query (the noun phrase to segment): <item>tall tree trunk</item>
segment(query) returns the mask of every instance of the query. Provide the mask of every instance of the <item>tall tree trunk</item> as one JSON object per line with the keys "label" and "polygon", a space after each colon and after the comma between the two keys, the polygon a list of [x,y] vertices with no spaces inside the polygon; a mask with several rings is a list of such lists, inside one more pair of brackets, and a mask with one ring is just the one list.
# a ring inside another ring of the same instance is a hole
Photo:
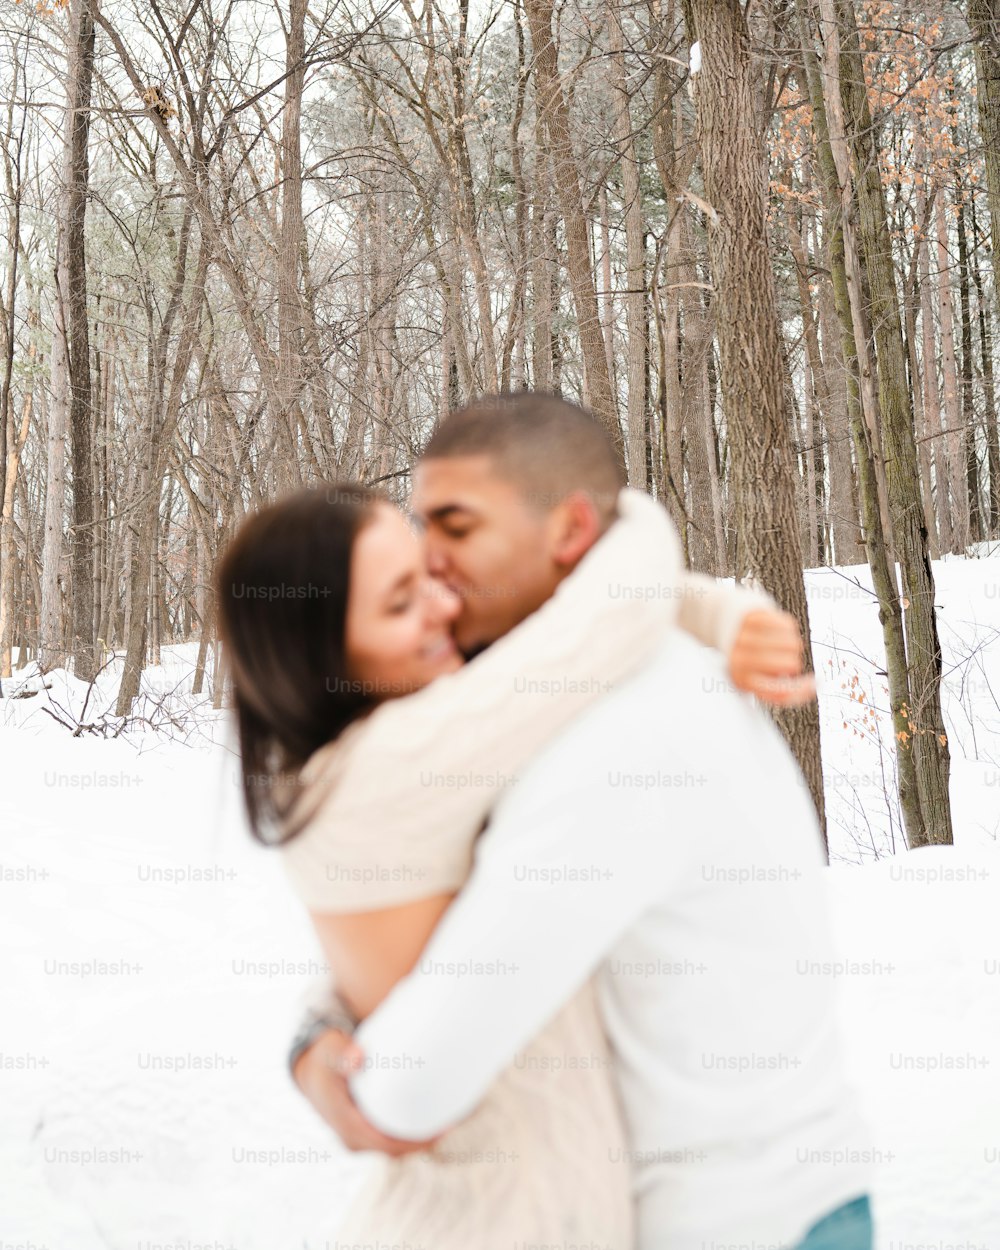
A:
{"label": "tall tree trunk", "polygon": [[[657,58],[654,76],[652,139],[653,156],[671,212],[665,238],[659,243],[651,285],[652,303],[660,358],[658,412],[660,458],[659,475],[661,495],[683,539],[686,558],[690,561],[690,515],[686,501],[683,444],[683,417],[686,410],[681,398],[680,297],[674,275],[680,273],[682,213],[678,188],[686,181],[693,164],[696,146],[685,133],[681,111],[673,106],[678,77],[666,55]],[[651,0],[651,25],[663,45],[672,38],[671,22],[661,19],[659,0]],[[678,168],[680,151],[690,152],[683,168]],[[662,268],[667,277],[665,289],[661,289],[659,276]]]}
{"label": "tall tree trunk", "polygon": [[922,504],[911,402],[884,193],[855,16],[851,0],[822,0],[830,74],[838,73],[848,140],[852,148],[859,219],[858,236],[864,259],[877,364],[882,445],[894,537],[900,562],[911,705],[908,709],[909,731],[913,739],[917,786],[926,840],[932,843],[951,843],[952,833],[949,785],[950,758],[940,701],[942,662],[934,599],[935,591]]}
{"label": "tall tree trunk", "polygon": [[524,34],[521,19],[520,0],[514,0],[514,23],[518,54],[518,75],[510,138],[512,179],[514,184],[515,252],[515,279],[502,351],[500,386],[502,392],[525,389],[528,385],[526,350],[527,314],[526,301],[529,261],[528,223],[529,219],[529,200],[524,171],[521,134],[528,76]]}
{"label": "tall tree trunk", "polygon": [[963,190],[960,185],[957,190],[957,233],[959,252],[959,281],[962,349],[961,378],[961,422],[969,517],[969,536],[972,543],[983,539],[983,515],[981,502],[973,389],[974,365],[970,299],[966,208]]}
{"label": "tall tree trunk", "polygon": [[[0,518],[0,677],[11,676],[13,621],[13,608],[15,600],[15,576],[14,501],[21,459],[30,428],[32,410],[33,392],[29,391],[23,402],[20,425],[15,431],[12,419],[6,435],[6,449],[4,485]],[[29,351],[29,359],[34,360],[36,348],[33,343]]]}
{"label": "tall tree trunk", "polygon": [[845,361],[849,422],[858,468],[859,497],[866,552],[872,575],[884,641],[890,705],[896,749],[900,806],[908,842],[914,846],[926,840],[909,719],[911,700],[902,611],[892,549],[892,526],[884,477],[867,306],[864,299],[862,267],[856,235],[850,166],[835,52],[833,14],[823,13],[830,47],[820,67],[812,42],[807,4],[802,0],[799,7],[800,30],[817,143],[817,165],[823,182],[826,205],[826,251],[831,272],[833,299],[841,328],[842,353]]}
{"label": "tall tree trunk", "polygon": [[821,476],[817,474],[817,450],[815,408],[815,382],[807,359],[805,365],[804,410],[800,424],[803,449],[802,456],[804,463],[802,474],[804,494],[804,510],[803,555],[807,567],[816,568],[820,563],[820,529],[819,496]]}
{"label": "tall tree trunk", "polygon": [[[929,447],[926,440],[926,416],[924,410],[925,389],[923,385],[921,363],[917,345],[917,317],[918,297],[914,288],[905,293],[902,307],[904,322],[904,339],[911,386],[914,420],[914,429],[920,474],[921,495],[928,538],[928,550],[932,559],[939,559],[940,553],[934,511]],[[919,265],[919,239],[914,244],[913,268],[914,282]]]}
{"label": "tall tree trunk", "polygon": [[51,364],[51,397],[47,414],[46,475],[45,509],[42,552],[41,595],[38,647],[38,663],[43,670],[62,667],[67,660],[63,623],[63,594],[62,571],[64,548],[65,501],[67,476],[67,447],[69,412],[69,375],[65,324],[66,244],[62,225],[66,217],[60,212],[60,229],[57,241],[53,299],[54,319]]}
{"label": "tall tree trunk", "polygon": [[[192,210],[188,205],[181,228],[169,303],[158,332],[148,348],[151,360],[147,425],[143,433],[143,457],[140,469],[140,504],[132,554],[125,631],[126,652],[115,714],[127,717],[139,692],[145,655],[149,617],[151,575],[156,552],[157,516],[167,458],[181,408],[184,381],[193,356],[208,267],[208,247],[202,240],[191,291],[182,312],[182,303],[187,272]],[[179,316],[182,322],[172,367],[168,372],[168,350],[172,329]]]}
{"label": "tall tree trunk", "polygon": [[599,189],[598,203],[601,251],[599,300],[600,304],[608,370],[613,389],[617,391],[614,352],[614,325],[615,317],[611,246],[610,215],[607,182],[603,181]]}
{"label": "tall tree trunk", "polygon": [[[942,392],[946,427],[945,442],[945,462],[948,494],[951,498],[946,527],[949,540],[946,544],[942,534],[942,546],[950,552],[964,552],[969,542],[968,496],[964,479],[963,449],[959,389],[959,374],[955,349],[954,316],[950,277],[951,267],[947,237],[946,199],[943,186],[938,193],[937,229],[938,293],[941,342]],[[939,493],[943,485],[939,482]]]}
{"label": "tall tree trunk", "polygon": [[70,7],[70,45],[69,100],[71,116],[66,197],[66,294],[69,382],[69,425],[72,471],[72,533],[70,545],[72,588],[72,650],[75,676],[84,681],[91,680],[96,671],[94,601],[94,491],[92,456],[92,399],[87,298],[86,217],[89,189],[89,143],[91,99],[94,63],[95,34],[91,0],[74,0]]}
{"label": "tall tree trunk", "polygon": [[535,128],[535,154],[533,184],[533,197],[529,232],[531,265],[532,325],[532,369],[534,389],[545,392],[552,391],[554,382],[553,353],[553,325],[554,301],[553,278],[554,260],[549,253],[549,175],[550,165],[541,115],[536,111]]}
{"label": "tall tree trunk", "polygon": [[609,33],[611,57],[611,73],[615,102],[615,135],[621,169],[626,240],[626,322],[628,337],[627,370],[628,389],[626,430],[629,483],[640,489],[644,488],[646,473],[646,442],[647,436],[646,385],[647,333],[645,306],[646,286],[643,214],[640,173],[630,106],[630,96],[625,66],[621,0],[609,0]]}
{"label": "tall tree trunk", "polygon": [[[290,0],[286,33],[285,93],[280,142],[281,206],[278,265],[278,359],[277,386],[283,410],[275,417],[285,425],[290,450],[296,447],[298,429],[305,425],[301,404],[303,384],[303,311],[299,282],[304,233],[302,211],[301,117],[305,72],[305,21],[307,0]],[[301,483],[300,457],[291,455],[278,466],[280,486],[286,490]]]}
{"label": "tall tree trunk", "polygon": [[536,101],[547,135],[553,169],[553,179],[563,221],[567,250],[567,272],[575,306],[579,338],[592,409],[607,431],[616,450],[623,473],[627,470],[624,442],[608,370],[588,238],[588,222],[584,211],[579,171],[572,144],[569,110],[559,73],[557,51],[552,28],[553,9],[552,0],[524,0],[533,45]]}
{"label": "tall tree trunk", "polygon": [[971,253],[972,261],[972,276],[977,296],[977,319],[981,354],[984,403],[984,421],[989,479],[989,499],[987,513],[987,527],[991,537],[1000,537],[1000,432],[998,426],[992,346],[993,339],[992,320],[984,295],[984,288],[978,260],[980,235],[978,229],[974,194],[969,201],[973,238]]}
{"label": "tall tree trunk", "polygon": [[[994,271],[994,292],[1000,310],[1000,264],[997,259],[1000,246],[1000,0],[968,0],[968,19],[974,40],[979,121],[985,165],[992,245],[991,253]],[[990,473],[990,528],[994,536],[1000,534],[1000,439],[997,434],[996,407],[993,392],[993,368],[984,343],[984,383],[987,393],[987,439]],[[985,320],[981,315],[981,330],[985,339]]]}
{"label": "tall tree trunk", "polygon": [[674,294],[662,295],[659,282],[661,260],[665,260],[666,269],[672,273],[677,247],[677,232],[671,229],[665,241],[661,242],[653,268],[651,287],[653,309],[659,355],[659,390],[657,399],[660,457],[658,478],[660,497],[667,507],[682,538],[686,559],[690,559],[689,545],[689,521],[684,495],[683,445],[682,441],[679,336],[679,304]]}
{"label": "tall tree trunk", "polygon": [[[11,675],[12,617],[15,576],[14,501],[20,458],[29,432],[32,391],[24,402],[20,429],[16,428],[13,410],[13,381],[16,345],[20,253],[23,246],[21,231],[23,184],[22,158],[24,154],[24,120],[18,139],[14,138],[13,109],[9,109],[5,140],[5,180],[9,195],[7,229],[7,288],[0,300],[2,315],[3,348],[2,375],[0,382],[0,528],[0,678]],[[32,341],[29,356],[34,360],[35,346]],[[17,84],[15,65],[15,90]]]}
{"label": "tall tree trunk", "polygon": [[[923,232],[917,242],[917,279],[919,290],[920,324],[923,364],[921,381],[923,394],[922,406],[923,426],[920,435],[921,478],[926,482],[925,490],[930,512],[929,529],[938,551],[950,549],[950,518],[941,516],[948,511],[941,508],[941,499],[947,500],[945,452],[941,437],[941,403],[937,372],[938,354],[936,344],[930,271],[930,239]],[[917,211],[922,221],[925,213],[924,195],[918,191]],[[948,541],[946,545],[942,521],[947,525]]]}
{"label": "tall tree trunk", "polygon": [[[758,578],[799,621],[806,644],[808,663],[812,663],[807,602],[799,554],[801,546],[797,519],[791,425],[784,388],[784,369],[774,276],[766,232],[767,159],[761,127],[761,82],[752,60],[747,20],[740,0],[685,0],[685,13],[702,50],[702,70],[696,86],[703,174],[710,212],[709,247],[716,290],[715,312],[720,353],[721,384],[730,445],[739,542],[738,571],[746,570]],[[817,706],[813,705],[782,714],[778,719],[804,773],[825,831],[823,783]]]}
{"label": "tall tree trunk", "polygon": [[453,97],[448,142],[449,172],[456,201],[458,227],[474,279],[483,361],[483,389],[489,393],[496,393],[499,383],[488,265],[477,227],[477,209],[471,158],[468,144],[467,123],[472,107],[466,92],[465,67],[469,60],[468,26],[469,0],[458,0],[459,25],[458,40],[449,53]]}
{"label": "tall tree trunk", "polygon": [[[821,352],[816,314],[813,309],[809,278],[809,263],[804,242],[793,222],[788,223],[788,240],[795,267],[808,365],[811,373],[821,420],[827,432],[831,487],[829,509],[835,561],[841,564],[853,564],[861,540],[858,522],[857,486],[851,459],[847,411],[847,389],[843,363],[832,350],[837,341],[835,334],[825,352]],[[841,368],[838,382],[831,382],[830,355]]]}
{"label": "tall tree trunk", "polygon": [[692,569],[720,576],[724,570],[724,549],[719,549],[717,524],[721,524],[721,512],[713,478],[715,455],[715,436],[708,369],[714,334],[714,310],[706,303],[698,268],[698,243],[691,206],[681,207],[680,245],[683,250],[680,265],[673,269],[678,285],[677,297],[682,312],[681,367],[683,401],[680,406],[688,484],[687,513],[689,520],[689,556]]}

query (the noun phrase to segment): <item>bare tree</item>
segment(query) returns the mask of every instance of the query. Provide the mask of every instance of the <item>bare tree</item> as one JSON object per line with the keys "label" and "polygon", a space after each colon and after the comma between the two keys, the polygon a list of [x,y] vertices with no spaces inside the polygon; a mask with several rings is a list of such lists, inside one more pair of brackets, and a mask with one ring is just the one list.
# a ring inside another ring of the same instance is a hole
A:
{"label": "bare tree", "polygon": [[[702,167],[710,221],[709,241],[714,280],[723,400],[733,459],[732,472],[737,511],[738,569],[753,574],[799,621],[808,639],[809,621],[800,554],[801,546],[795,496],[795,471],[785,386],[785,366],[778,321],[774,276],[766,228],[766,156],[762,127],[762,79],[753,61],[749,28],[740,0],[685,0],[688,20],[702,50],[702,71],[696,83]],[[779,720],[806,778],[822,823],[825,809],[817,711],[814,707],[783,714]]]}

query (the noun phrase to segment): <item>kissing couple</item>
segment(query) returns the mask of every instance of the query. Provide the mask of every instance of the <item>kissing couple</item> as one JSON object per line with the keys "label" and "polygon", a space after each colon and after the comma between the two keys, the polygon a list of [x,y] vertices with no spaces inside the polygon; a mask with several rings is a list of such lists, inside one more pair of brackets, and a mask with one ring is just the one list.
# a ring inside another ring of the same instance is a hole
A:
{"label": "kissing couple", "polygon": [[623,488],[611,441],[590,414],[552,395],[525,393],[480,399],[439,424],[414,471],[412,523],[381,494],[357,483],[310,487],[246,519],[216,571],[220,627],[232,683],[249,823],[258,839],[278,845],[291,882],[311,917],[332,976],[293,1044],[290,1061],[296,1083],[350,1149],[380,1152],[332,1244],[467,1250],[594,1247],[603,1250],[872,1250],[866,1131],[844,1073],[830,965],[834,957],[820,831],[808,789],[788,747],[755,697],[783,706],[814,698],[797,624],[764,593],[686,572],[679,537],[665,510],[643,493]]}

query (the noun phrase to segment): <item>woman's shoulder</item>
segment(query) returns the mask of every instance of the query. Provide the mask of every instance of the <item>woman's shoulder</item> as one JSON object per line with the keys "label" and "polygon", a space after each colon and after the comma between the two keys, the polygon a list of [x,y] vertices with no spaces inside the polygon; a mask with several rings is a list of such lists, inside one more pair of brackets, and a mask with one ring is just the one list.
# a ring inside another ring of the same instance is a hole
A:
{"label": "woman's shoulder", "polygon": [[[473,841],[440,792],[435,793],[434,779],[424,775],[418,753],[402,752],[393,759],[382,757],[377,749],[383,733],[373,734],[373,718],[358,722],[335,741],[316,751],[301,771],[299,792],[290,824],[294,831],[282,847],[283,864],[300,898],[314,911],[345,912],[377,910],[460,889],[470,871]],[[393,718],[379,717],[383,729]]]}

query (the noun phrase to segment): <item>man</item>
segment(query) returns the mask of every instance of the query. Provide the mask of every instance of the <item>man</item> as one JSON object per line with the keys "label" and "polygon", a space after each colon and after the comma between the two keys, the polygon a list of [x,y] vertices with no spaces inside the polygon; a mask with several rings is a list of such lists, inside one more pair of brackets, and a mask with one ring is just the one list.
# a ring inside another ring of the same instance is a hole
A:
{"label": "man", "polygon": [[[350,1147],[398,1153],[437,1135],[472,1111],[494,1079],[596,968],[633,1154],[639,1250],[705,1250],[730,1244],[868,1250],[871,1233],[861,1160],[865,1137],[841,1072],[830,980],[831,955],[816,813],[793,759],[769,720],[731,687],[717,657],[677,633],[636,677],[583,713],[525,772],[495,809],[470,881],[438,927],[416,969],[362,1026],[353,1047],[343,1030],[311,1031],[292,1066],[300,1086]],[[572,564],[553,559],[553,551],[588,549],[610,522],[618,480],[611,450],[593,440],[593,464],[559,459],[568,438],[585,437],[580,411],[551,397],[525,396],[482,401],[447,420],[428,444],[415,481],[414,508],[424,522],[431,570],[463,597],[455,638],[468,655],[488,645],[547,600]],[[731,667],[744,686],[777,701],[793,702],[809,696],[810,680],[801,676],[801,645],[789,617],[776,633],[773,612],[750,614],[736,638]],[[378,1062],[379,1055],[404,1052],[419,1062],[404,1068]]]}

